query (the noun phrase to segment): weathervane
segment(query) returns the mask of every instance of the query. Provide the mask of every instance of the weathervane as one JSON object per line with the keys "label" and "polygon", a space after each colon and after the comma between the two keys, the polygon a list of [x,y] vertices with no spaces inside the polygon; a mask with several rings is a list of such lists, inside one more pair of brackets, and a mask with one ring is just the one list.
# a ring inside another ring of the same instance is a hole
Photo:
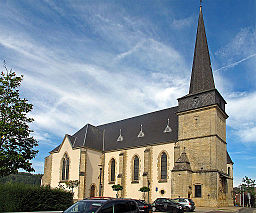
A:
{"label": "weathervane", "polygon": [[202,7],[202,0],[200,0],[200,7]]}

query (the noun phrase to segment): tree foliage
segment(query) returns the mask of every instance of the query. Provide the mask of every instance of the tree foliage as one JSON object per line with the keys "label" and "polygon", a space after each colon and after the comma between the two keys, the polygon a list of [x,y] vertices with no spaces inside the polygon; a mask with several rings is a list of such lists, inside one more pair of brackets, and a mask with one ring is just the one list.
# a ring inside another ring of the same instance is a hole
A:
{"label": "tree foliage", "polygon": [[115,185],[113,185],[112,188],[114,191],[119,191],[123,189],[123,187],[119,184]]}
{"label": "tree foliage", "polygon": [[59,189],[53,189],[47,186],[37,186],[22,184],[14,183],[16,184],[0,184],[0,212],[19,212],[48,211],[61,211],[66,209],[73,204],[73,196],[72,192],[67,191]]}
{"label": "tree foliage", "polygon": [[142,186],[139,190],[139,191],[144,192],[149,192],[150,190],[150,188],[145,186],[143,188]]}
{"label": "tree foliage", "polygon": [[255,196],[255,187],[256,183],[255,180],[252,179],[246,176],[245,176],[242,181],[241,187],[243,192],[244,191],[248,192],[252,195]]}
{"label": "tree foliage", "polygon": [[116,196],[118,199],[118,191],[119,191],[123,190],[123,186],[122,186],[119,184],[115,185],[112,186],[113,191],[116,191]]}
{"label": "tree foliage", "polygon": [[68,188],[72,190],[72,194],[73,193],[73,189],[77,187],[79,187],[77,186],[81,183],[80,182],[79,180],[68,180],[70,181],[66,181],[65,184]]}
{"label": "tree foliage", "polygon": [[11,184],[16,183],[21,183],[31,185],[41,185],[41,182],[42,174],[34,174],[22,172],[17,173],[19,174],[13,174],[0,178],[0,184],[11,183]]}
{"label": "tree foliage", "polygon": [[146,197],[145,193],[150,191],[150,188],[146,186],[142,187],[138,190],[141,192],[143,192],[143,199],[145,200]]}
{"label": "tree foliage", "polygon": [[0,144],[0,177],[6,176],[10,174],[17,173],[18,169],[22,169],[29,172],[35,171],[33,170],[30,160],[33,159],[38,151],[33,148],[38,145],[37,141],[30,135],[33,131],[29,128],[29,124],[34,120],[31,118],[27,117],[27,112],[28,113],[32,110],[33,106],[32,104],[28,103],[28,100],[24,98],[20,98],[19,89],[24,76],[17,76],[13,70],[8,70],[4,62],[4,70],[0,76]]}

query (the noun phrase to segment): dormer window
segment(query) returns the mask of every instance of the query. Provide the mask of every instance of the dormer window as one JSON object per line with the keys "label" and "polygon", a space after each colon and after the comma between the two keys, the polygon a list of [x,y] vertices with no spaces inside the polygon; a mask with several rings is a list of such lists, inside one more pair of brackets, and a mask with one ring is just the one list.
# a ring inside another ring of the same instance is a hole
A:
{"label": "dormer window", "polygon": [[165,129],[164,128],[164,133],[168,133],[172,132],[172,130],[169,125],[169,119],[168,117],[167,124],[167,125]]}
{"label": "dormer window", "polygon": [[117,137],[117,142],[119,142],[123,141],[123,135],[122,137],[121,128],[120,130],[120,134],[118,138]]}
{"label": "dormer window", "polygon": [[140,137],[144,137],[145,134],[144,133],[142,129],[142,125],[141,123],[141,128],[139,133],[137,137],[142,138]]}

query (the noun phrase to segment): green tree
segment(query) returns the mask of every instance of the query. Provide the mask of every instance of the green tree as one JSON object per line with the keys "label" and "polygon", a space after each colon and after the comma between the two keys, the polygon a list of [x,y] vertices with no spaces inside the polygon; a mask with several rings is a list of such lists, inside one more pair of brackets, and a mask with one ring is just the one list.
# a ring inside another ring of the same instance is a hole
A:
{"label": "green tree", "polygon": [[246,176],[245,176],[242,181],[241,187],[243,190],[244,191],[248,192],[252,195],[255,196],[255,184],[256,186],[255,180],[252,179]]}
{"label": "green tree", "polygon": [[143,187],[142,187],[138,190],[144,193],[143,195],[144,201],[146,199],[145,194],[145,193],[150,191],[150,188],[145,186]]}
{"label": "green tree", "polygon": [[73,193],[73,189],[77,187],[79,187],[77,186],[81,183],[77,180],[68,180],[70,181],[66,181],[65,183],[68,188],[72,190],[72,194]]}
{"label": "green tree", "polygon": [[42,174],[34,174],[22,172],[20,172],[16,174],[13,174],[0,178],[0,184],[9,183],[20,183],[32,185],[41,185],[41,182]]}
{"label": "green tree", "polygon": [[115,185],[113,185],[112,188],[115,192],[116,190],[116,196],[118,199],[118,191],[120,191],[124,188],[119,184]]}
{"label": "green tree", "polygon": [[28,113],[32,110],[33,106],[32,104],[28,103],[28,100],[20,98],[19,89],[24,76],[17,76],[13,70],[8,70],[6,65],[4,61],[4,70],[0,76],[0,144],[0,177],[6,176],[10,174],[17,173],[18,169],[22,169],[29,172],[35,171],[32,167],[31,159],[33,159],[38,151],[33,148],[39,144],[30,134],[33,131],[29,128],[29,124],[34,121],[32,118],[27,117],[27,112]]}

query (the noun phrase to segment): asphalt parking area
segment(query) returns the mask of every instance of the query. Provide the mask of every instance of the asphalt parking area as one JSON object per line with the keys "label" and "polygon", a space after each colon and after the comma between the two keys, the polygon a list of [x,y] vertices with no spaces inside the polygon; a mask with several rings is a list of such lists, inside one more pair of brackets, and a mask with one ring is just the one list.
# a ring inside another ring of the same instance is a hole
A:
{"label": "asphalt parking area", "polygon": [[254,208],[249,208],[233,207],[220,208],[216,209],[210,208],[198,207],[195,211],[195,212],[208,213],[256,213],[256,209]]}

